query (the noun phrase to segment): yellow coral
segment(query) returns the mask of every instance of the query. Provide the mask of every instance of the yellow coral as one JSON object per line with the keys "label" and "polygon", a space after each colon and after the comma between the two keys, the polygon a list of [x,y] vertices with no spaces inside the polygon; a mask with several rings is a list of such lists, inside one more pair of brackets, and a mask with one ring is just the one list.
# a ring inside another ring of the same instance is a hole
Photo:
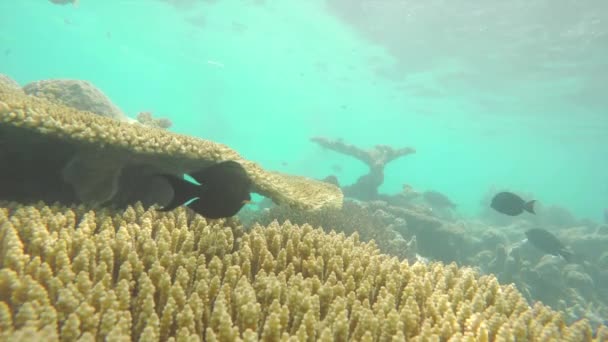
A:
{"label": "yellow coral", "polygon": [[[252,181],[254,191],[272,199],[279,204],[284,204],[303,209],[317,209],[327,207],[341,208],[343,195],[340,189],[332,184],[303,177],[284,174],[265,170],[255,163],[244,159],[235,151],[225,145],[202,139],[177,134],[163,130],[122,122],[51,102],[47,99],[28,96],[0,81],[0,128],[3,126],[21,129],[30,134],[41,134],[50,138],[66,141],[82,149],[78,160],[91,156],[98,162],[92,165],[96,171],[93,180],[100,182],[99,169],[106,168],[105,173],[119,172],[122,164],[132,159],[139,164],[151,165],[164,172],[185,173],[198,170],[218,161],[232,159],[242,164]],[[88,198],[87,193],[107,191],[113,187],[106,185],[90,189],[78,190],[84,186],[70,177],[70,182],[84,201]],[[98,195],[100,202],[106,202],[112,194]]]}
{"label": "yellow coral", "polygon": [[585,320],[568,327],[559,314],[539,304],[531,308],[513,286],[500,286],[493,276],[479,276],[469,269],[439,264],[409,264],[378,252],[374,245],[359,242],[357,233],[346,238],[343,234],[327,233],[310,226],[272,223],[266,227],[258,226],[246,233],[224,220],[212,223],[181,208],[169,213],[146,211],[138,205],[120,213],[73,208],[7,204],[0,212],[0,340],[36,341],[43,337],[47,340],[176,340],[243,341],[341,341],[348,340],[379,341],[408,340],[419,341],[591,341],[591,329]]}

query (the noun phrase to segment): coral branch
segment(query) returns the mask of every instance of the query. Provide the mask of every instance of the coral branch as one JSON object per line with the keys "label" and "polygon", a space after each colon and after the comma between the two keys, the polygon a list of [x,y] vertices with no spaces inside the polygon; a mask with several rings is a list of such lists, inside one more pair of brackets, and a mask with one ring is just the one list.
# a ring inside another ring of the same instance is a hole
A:
{"label": "coral branch", "polygon": [[390,162],[400,157],[415,153],[415,149],[408,147],[395,149],[387,145],[376,145],[372,148],[367,150],[345,143],[342,139],[332,140],[322,137],[313,137],[310,140],[325,148],[347,155],[357,158],[369,166],[371,172],[360,177],[355,184],[343,188],[344,194],[351,197],[363,200],[370,200],[378,198],[378,187],[383,183],[384,177],[384,167]]}
{"label": "coral branch", "polygon": [[314,137],[310,140],[317,143],[323,147],[332,150],[336,152],[351,156],[360,160],[366,164],[371,168],[384,168],[386,164],[400,157],[415,153],[415,149],[408,147],[397,149],[395,149],[387,145],[375,145],[373,148],[366,150],[353,145],[345,143],[342,139],[332,140],[322,137]]}

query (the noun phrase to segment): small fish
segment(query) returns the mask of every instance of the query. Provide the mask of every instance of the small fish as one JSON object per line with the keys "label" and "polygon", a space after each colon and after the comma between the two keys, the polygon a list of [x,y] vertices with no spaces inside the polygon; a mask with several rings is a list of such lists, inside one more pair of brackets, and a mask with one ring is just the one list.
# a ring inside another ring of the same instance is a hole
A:
{"label": "small fish", "polygon": [[224,68],[224,64],[216,61],[208,60],[207,59],[207,64],[212,66],[215,67],[220,68]]}
{"label": "small fish", "polygon": [[567,262],[571,262],[573,255],[573,253],[567,250],[565,246],[558,240],[556,236],[546,230],[538,228],[534,228],[527,231],[525,233],[529,242],[534,246],[540,250],[546,253],[557,256],[561,255]]}
{"label": "small fish", "polygon": [[530,213],[535,214],[534,209],[534,204],[537,200],[532,200],[527,202],[514,193],[508,192],[500,192],[493,197],[491,204],[491,208],[501,213],[511,216],[516,216],[524,212],[524,210]]}
{"label": "small fish", "polygon": [[423,195],[424,199],[432,206],[436,207],[440,207],[455,208],[456,204],[451,201],[448,197],[441,193],[434,191],[427,191],[423,193]]}
{"label": "small fish", "polygon": [[232,31],[239,34],[244,32],[247,30],[247,26],[239,22],[233,21],[231,25],[231,27]]}
{"label": "small fish", "polygon": [[65,5],[66,4],[73,4],[74,7],[78,7],[79,3],[79,0],[48,0],[51,2],[55,4]]}
{"label": "small fish", "polygon": [[173,175],[167,174],[159,175],[168,181],[174,191],[173,197],[169,204],[158,211],[170,211],[190,201],[186,206],[206,218],[213,219],[235,216],[243,206],[251,201],[250,193],[251,181],[243,167],[235,161],[223,161],[189,175],[202,185],[195,184]]}
{"label": "small fish", "polygon": [[608,208],[605,208],[604,211],[604,223],[608,224]]}

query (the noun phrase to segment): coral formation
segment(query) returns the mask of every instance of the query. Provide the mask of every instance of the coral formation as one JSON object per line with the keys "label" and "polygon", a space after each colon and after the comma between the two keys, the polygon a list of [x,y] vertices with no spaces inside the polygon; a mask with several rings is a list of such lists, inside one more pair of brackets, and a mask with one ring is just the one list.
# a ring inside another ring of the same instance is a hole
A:
{"label": "coral formation", "polygon": [[147,126],[159,128],[163,129],[167,129],[171,127],[172,123],[169,119],[165,118],[154,118],[151,112],[140,112],[137,116],[137,121],[142,124]]}
{"label": "coral formation", "polygon": [[365,150],[350,144],[348,144],[341,140],[332,140],[322,137],[313,137],[310,140],[325,148],[354,157],[365,163],[369,168],[369,173],[360,177],[354,184],[342,187],[346,196],[362,200],[374,200],[379,198],[378,187],[384,182],[384,169],[387,164],[396,159],[410,154],[415,153],[415,149],[409,147],[396,149],[386,145],[376,145],[371,149]]}
{"label": "coral formation", "polygon": [[[0,163],[11,162],[11,168],[2,168],[0,176],[1,185],[15,183],[15,175],[32,167],[38,170],[40,177],[64,180],[54,186],[68,186],[66,198],[51,198],[65,203],[82,202],[93,204],[116,204],[115,199],[128,203],[149,199],[148,204],[157,203],[168,196],[164,192],[160,194],[152,193],[163,186],[150,187],[156,173],[182,174],[201,169],[219,161],[231,159],[242,163],[253,183],[253,191],[270,198],[276,203],[304,209],[318,209],[324,207],[341,207],[343,196],[339,188],[333,185],[303,177],[267,171],[255,163],[243,159],[238,153],[224,145],[163,130],[136,125],[81,111],[41,98],[26,95],[0,83],[0,139],[3,145],[14,148],[10,154],[12,159],[0,161]],[[39,182],[34,186],[27,185],[30,179],[19,178],[20,185],[29,190],[28,196],[2,193],[0,199],[21,200],[20,196],[31,200],[42,199],[38,191],[43,191],[47,182]],[[33,158],[51,151],[56,154],[58,162],[65,163],[61,170],[50,169],[48,165]],[[146,185],[138,188],[127,180],[137,178]],[[17,155],[30,156],[19,165]],[[33,150],[32,142],[41,149],[37,151]],[[127,179],[122,177],[124,173],[132,175]],[[56,194],[54,189],[46,195]]]}
{"label": "coral formation", "polygon": [[22,91],[21,86],[15,81],[9,77],[5,75],[0,73],[0,84],[4,84],[2,85],[15,89],[13,90]]}
{"label": "coral formation", "polygon": [[44,80],[32,82],[22,87],[26,94],[44,98],[83,111],[89,111],[96,114],[123,121],[126,120],[125,114],[100,90],[89,82],[80,80],[58,79]]}
{"label": "coral formation", "polygon": [[[375,340],[449,341],[592,341],[591,330],[585,319],[568,326],[561,315],[538,303],[530,307],[514,286],[501,286],[493,276],[478,276],[471,269],[439,264],[409,264],[379,253],[375,246],[358,242],[358,235],[328,234],[311,226],[273,223],[266,227],[258,226],[247,233],[225,220],[210,223],[182,208],[170,213],[147,212],[140,204],[117,213],[107,210],[93,211],[86,207],[28,206],[9,203],[0,207],[0,340],[38,341],[42,337],[48,341],[138,340],[219,341],[314,341]],[[595,340],[608,339],[608,331],[601,327]]]}
{"label": "coral formation", "polygon": [[367,242],[374,240],[381,252],[393,255],[402,259],[407,257],[411,254],[407,247],[407,241],[396,231],[394,226],[384,220],[384,213],[380,210],[374,213],[369,212],[364,205],[350,200],[345,200],[342,208],[326,208],[315,211],[304,211],[282,206],[274,206],[249,219],[252,224],[268,225],[274,221],[281,223],[288,221],[299,225],[308,224],[314,227],[321,227],[327,232],[334,231],[350,235],[356,232],[362,241]]}
{"label": "coral formation", "polygon": [[313,213],[305,213],[286,208],[271,208],[248,220],[269,223],[273,219],[303,223],[308,222],[348,234],[356,230],[363,241],[375,241],[381,251],[412,261],[421,260],[420,255],[425,258],[474,267],[483,273],[495,275],[501,284],[514,284],[530,304],[539,301],[561,311],[570,323],[585,317],[589,319],[594,329],[607,322],[604,317],[608,317],[608,286],[608,253],[604,252],[608,236],[605,229],[584,231],[573,229],[564,231],[560,236],[580,255],[584,253],[588,259],[582,265],[568,264],[560,258],[546,256],[536,248],[524,242],[525,232],[531,226],[522,223],[498,229],[480,222],[470,221],[451,222],[434,217],[434,213],[413,207],[407,208],[392,206],[383,201],[355,202],[346,199],[342,210],[330,210]]}
{"label": "coral formation", "polygon": [[[519,241],[524,232],[530,226],[525,220],[518,224],[507,227],[509,234],[508,239],[500,238],[495,254],[486,249],[470,260],[471,264],[477,265],[483,270],[495,274],[501,283],[515,283],[518,288],[530,301],[539,300],[548,305],[565,313],[566,319],[570,322],[587,316],[594,328],[607,322],[604,317],[608,317],[608,287],[606,267],[602,262],[602,254],[608,241],[608,237],[598,233],[596,229],[587,227],[575,227],[556,231],[559,238],[574,251],[574,263],[567,263],[563,258],[547,255],[523,240]],[[511,243],[509,248],[504,247],[509,240]]]}

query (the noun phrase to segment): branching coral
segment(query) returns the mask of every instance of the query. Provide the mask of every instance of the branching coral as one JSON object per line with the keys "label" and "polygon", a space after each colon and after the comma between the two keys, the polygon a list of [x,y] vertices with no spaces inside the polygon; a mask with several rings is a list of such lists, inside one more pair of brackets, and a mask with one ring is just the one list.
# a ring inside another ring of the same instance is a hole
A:
{"label": "branching coral", "polygon": [[[8,204],[0,208],[0,339],[37,341],[42,337],[48,341],[139,340],[220,341],[314,341],[351,340],[380,341],[400,340],[425,341],[592,341],[589,325],[584,320],[567,327],[559,314],[540,304],[530,307],[513,286],[500,286],[493,276],[478,277],[472,270],[455,266],[410,264],[379,253],[375,246],[358,242],[358,235],[328,234],[311,226],[273,223],[266,227],[257,226],[247,234],[224,221],[208,222],[181,209],[168,213],[145,211],[140,204],[121,213],[88,210],[84,207],[70,208]],[[600,329],[598,339],[608,337],[606,329]]]}
{"label": "branching coral", "polygon": [[401,258],[407,257],[410,253],[407,249],[407,241],[397,232],[392,224],[384,222],[381,212],[374,213],[369,211],[362,204],[347,200],[341,209],[331,208],[327,208],[315,211],[304,211],[291,208],[284,206],[276,206],[256,215],[249,219],[262,225],[267,225],[276,219],[280,224],[287,221],[299,225],[308,224],[314,227],[321,227],[328,232],[332,230],[349,235],[357,232],[363,242],[368,242],[373,240],[382,252],[397,256]]}
{"label": "branching coral", "polygon": [[396,149],[386,145],[375,145],[372,149],[366,150],[347,143],[341,140],[332,140],[322,137],[313,137],[310,140],[325,148],[356,158],[368,165],[370,169],[369,173],[359,178],[356,183],[342,188],[347,196],[363,200],[369,200],[378,199],[378,187],[384,182],[384,168],[390,162],[400,157],[415,153],[415,149],[409,147]]}

